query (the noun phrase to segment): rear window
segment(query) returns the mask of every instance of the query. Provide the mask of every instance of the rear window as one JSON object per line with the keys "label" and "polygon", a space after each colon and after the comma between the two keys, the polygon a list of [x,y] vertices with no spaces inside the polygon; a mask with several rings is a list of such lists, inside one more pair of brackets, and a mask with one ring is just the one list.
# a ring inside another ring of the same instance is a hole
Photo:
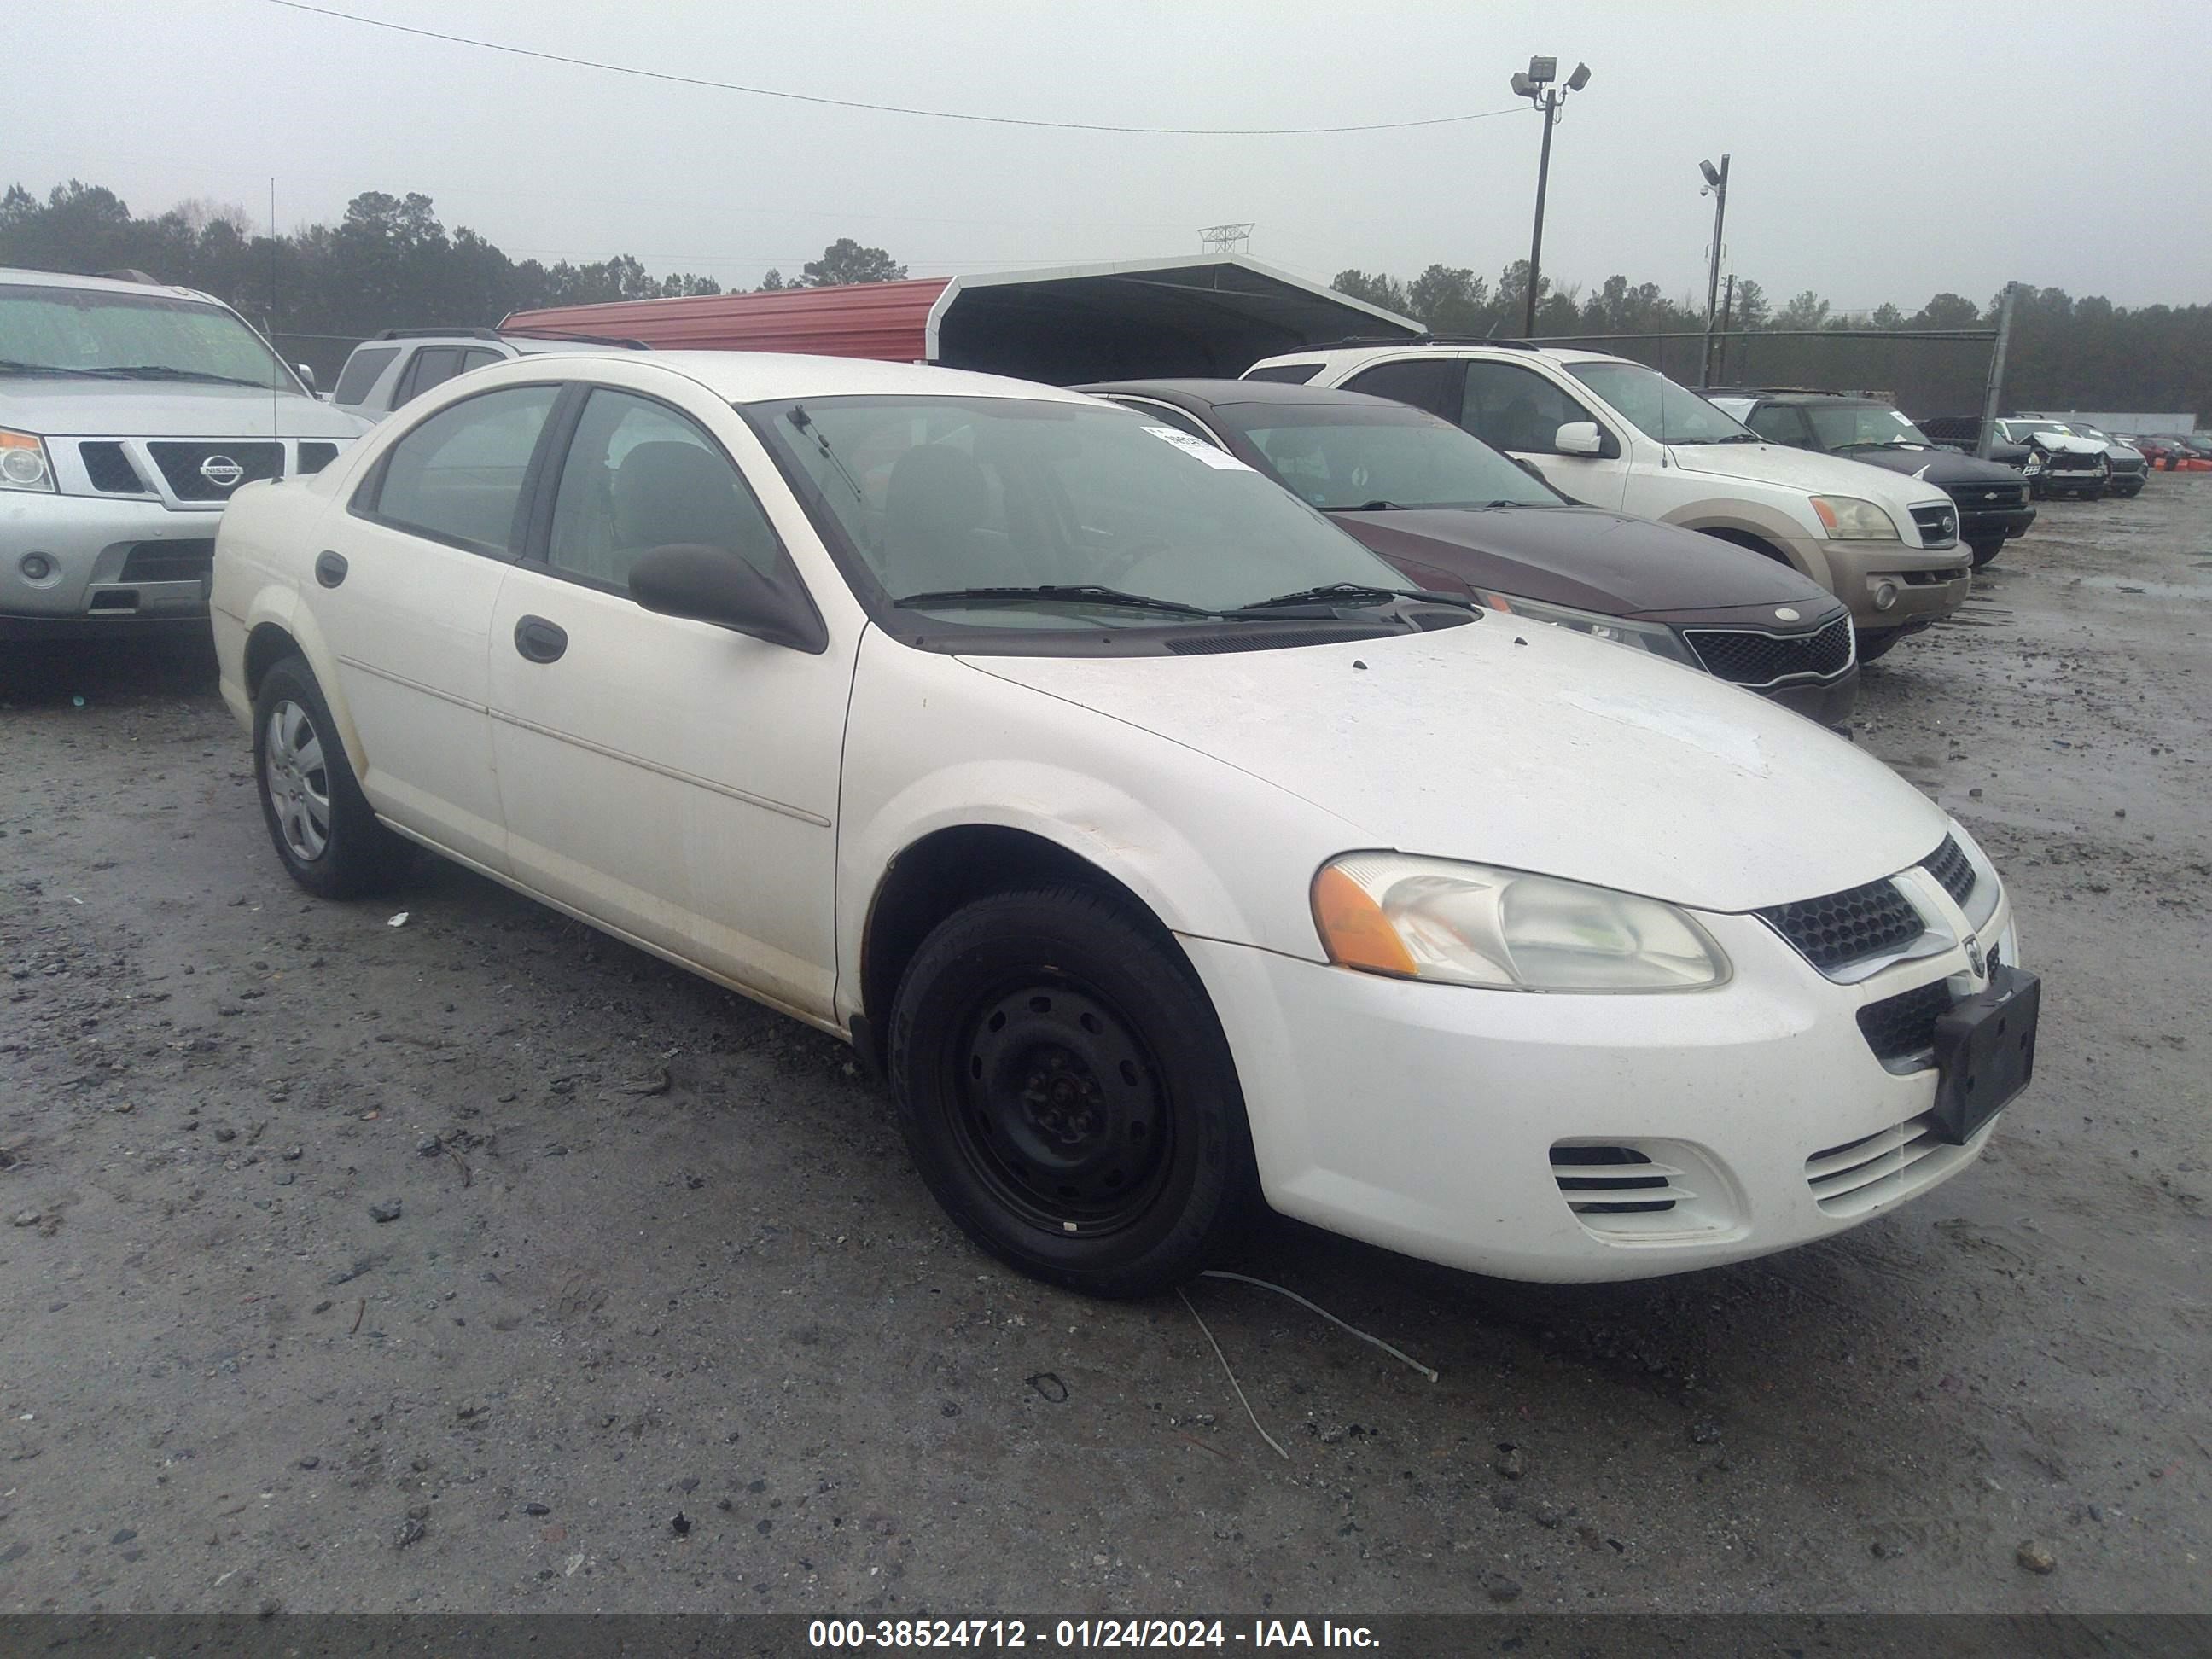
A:
{"label": "rear window", "polygon": [[1253,381],[1268,381],[1301,385],[1310,382],[1323,366],[1320,362],[1267,365],[1249,369],[1243,378]]}
{"label": "rear window", "polygon": [[332,402],[342,404],[355,404],[362,402],[380,374],[398,355],[398,347],[357,348],[348,359],[332,395]]}

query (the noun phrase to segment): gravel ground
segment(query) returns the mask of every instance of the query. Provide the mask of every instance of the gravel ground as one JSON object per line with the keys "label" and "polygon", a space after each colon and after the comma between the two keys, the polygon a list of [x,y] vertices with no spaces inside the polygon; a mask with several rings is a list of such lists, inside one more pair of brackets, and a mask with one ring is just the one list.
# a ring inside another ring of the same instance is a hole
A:
{"label": "gravel ground", "polygon": [[1180,1611],[1546,1609],[2212,1610],[2211,1192],[2207,639],[2212,478],[2157,476],[2136,502],[2057,505],[1981,579],[1966,616],[1867,670],[1859,739],[1967,821],[2008,873],[2046,997],[2039,1077],[1973,1170],[1901,1212],[1820,1246],[1742,1267],[1632,1286],[1543,1289],[1458,1276],[1279,1222],[1239,1265],[1293,1286],[1440,1369],[1435,1384],[1263,1291],[1209,1279],[1190,1292],[1286,1460],[1261,1443],[1183,1303],[1096,1306],[1006,1275],[948,1231],[909,1170],[884,1102],[834,1043],[456,870],[428,861],[385,902],[312,902],[283,878],[254,804],[247,752],[198,657],[14,653],[0,676],[0,1609]]}

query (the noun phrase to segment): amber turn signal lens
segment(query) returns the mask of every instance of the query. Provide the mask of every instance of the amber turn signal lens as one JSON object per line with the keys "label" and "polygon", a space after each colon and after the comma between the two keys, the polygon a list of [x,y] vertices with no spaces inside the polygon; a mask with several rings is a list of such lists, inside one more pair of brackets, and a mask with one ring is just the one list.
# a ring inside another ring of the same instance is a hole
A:
{"label": "amber turn signal lens", "polygon": [[1317,929],[1332,960],[1340,965],[1407,977],[1417,976],[1417,965],[1379,905],[1352,878],[1334,865],[1322,870],[1313,885],[1312,903]]}

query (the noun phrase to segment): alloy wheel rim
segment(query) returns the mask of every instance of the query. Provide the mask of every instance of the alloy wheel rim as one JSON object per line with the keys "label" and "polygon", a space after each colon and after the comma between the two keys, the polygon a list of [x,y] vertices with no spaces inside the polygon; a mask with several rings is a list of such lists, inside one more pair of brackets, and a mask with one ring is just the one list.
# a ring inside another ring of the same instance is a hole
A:
{"label": "alloy wheel rim", "polygon": [[329,778],[321,738],[307,711],[295,702],[282,699],[270,710],[264,729],[264,787],[283,843],[294,857],[302,863],[312,863],[322,855],[329,842],[331,817]]}
{"label": "alloy wheel rim", "polygon": [[952,1053],[957,1073],[951,1103],[951,1127],[963,1158],[999,1201],[1034,1226],[1060,1235],[1097,1236],[1130,1224],[1148,1211],[1167,1181],[1173,1158],[1173,1122],[1161,1076],[1136,1030],[1101,996],[1067,983],[1030,983],[981,999]]}

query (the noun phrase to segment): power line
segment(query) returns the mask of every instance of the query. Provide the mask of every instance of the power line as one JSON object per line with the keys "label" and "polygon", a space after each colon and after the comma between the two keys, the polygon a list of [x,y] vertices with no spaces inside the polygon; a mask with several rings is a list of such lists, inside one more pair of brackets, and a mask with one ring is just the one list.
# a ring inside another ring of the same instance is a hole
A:
{"label": "power line", "polygon": [[1316,136],[1399,131],[1461,124],[1519,112],[1518,107],[1407,120],[1321,126],[1260,128],[1215,128],[1134,125],[1036,119],[892,105],[741,84],[570,56],[450,33],[349,13],[296,0],[264,0],[265,4],[413,36],[526,58],[655,81],[813,105],[950,121],[1036,129],[1148,136],[1266,137]]}

